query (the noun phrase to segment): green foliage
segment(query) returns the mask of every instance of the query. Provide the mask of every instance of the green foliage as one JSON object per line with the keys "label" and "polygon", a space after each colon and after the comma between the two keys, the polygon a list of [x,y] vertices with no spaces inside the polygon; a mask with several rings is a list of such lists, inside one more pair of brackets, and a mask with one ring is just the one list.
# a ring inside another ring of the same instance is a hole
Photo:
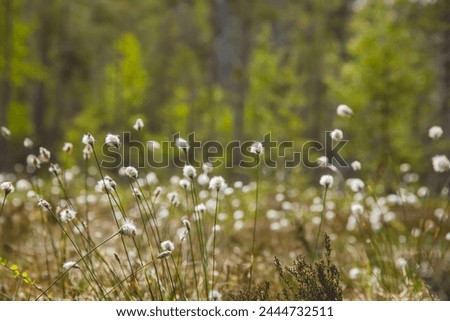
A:
{"label": "green foliage", "polygon": [[[430,100],[431,70],[424,62],[428,60],[427,54],[419,50],[425,35],[408,27],[408,22],[394,3],[390,4],[382,1],[369,1],[356,15],[352,23],[353,36],[348,43],[348,51],[352,58],[342,65],[340,77],[328,81],[337,100],[352,107],[356,114],[357,121],[352,121],[350,126],[343,122],[338,122],[344,129],[355,148],[350,151],[352,156],[363,160],[372,169],[385,165],[387,160],[393,159],[397,162],[405,161],[416,164],[424,156],[420,152],[422,143],[416,132],[424,132],[429,124],[423,124],[424,117],[432,109]],[[376,146],[377,150],[364,148],[368,145]]]}
{"label": "green foliage", "polygon": [[22,278],[25,283],[30,285],[34,285],[35,281],[31,278],[29,276],[27,272],[22,272],[16,264],[12,264],[10,265],[6,259],[1,257],[0,258],[0,265],[9,270],[12,272],[15,278]]}
{"label": "green foliage", "polygon": [[331,248],[329,236],[325,234],[326,261],[321,260],[313,265],[307,262],[305,256],[300,256],[294,261],[292,266],[283,268],[278,258],[275,258],[275,266],[279,275],[286,285],[281,293],[277,295],[279,300],[284,299],[290,301],[298,300],[315,301],[340,301],[343,299],[342,294],[342,289],[339,282],[339,273],[337,268],[331,261]]}

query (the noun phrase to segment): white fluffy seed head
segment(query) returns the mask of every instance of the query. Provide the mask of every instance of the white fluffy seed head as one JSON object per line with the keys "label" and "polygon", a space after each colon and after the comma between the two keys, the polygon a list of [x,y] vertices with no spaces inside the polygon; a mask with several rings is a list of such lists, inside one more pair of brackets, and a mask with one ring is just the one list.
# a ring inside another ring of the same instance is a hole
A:
{"label": "white fluffy seed head", "polygon": [[319,184],[320,182],[320,185],[326,188],[331,188],[333,186],[334,180],[333,176],[329,175],[323,175],[320,179]]}
{"label": "white fluffy seed head", "polygon": [[213,291],[210,291],[208,296],[211,301],[220,301],[222,298],[222,294],[216,290],[211,290]]}
{"label": "white fluffy seed head", "polygon": [[172,252],[175,248],[175,246],[173,242],[169,240],[164,240],[166,241],[161,242],[161,249],[164,251],[168,251]]}
{"label": "white fluffy seed head", "polygon": [[329,159],[325,156],[322,156],[317,159],[317,164],[318,162],[319,167],[327,167],[329,163],[328,160]]}
{"label": "white fluffy seed head", "polygon": [[138,118],[133,126],[133,128],[137,131],[141,131],[143,129],[144,125],[143,120],[140,118]]}
{"label": "white fluffy seed head", "polygon": [[71,209],[62,209],[60,213],[60,218],[62,222],[69,222],[75,219],[77,212]]}
{"label": "white fluffy seed head", "polygon": [[44,147],[40,147],[39,150],[39,156],[40,160],[42,163],[46,163],[50,162],[51,155],[50,151],[49,151],[45,148]]}
{"label": "white fluffy seed head", "polygon": [[224,190],[227,186],[223,177],[221,176],[215,176],[213,177],[212,177],[209,183],[209,189],[214,190],[215,190],[218,192]]}
{"label": "white fluffy seed head", "polygon": [[68,270],[74,268],[80,269],[80,267],[76,264],[77,263],[73,261],[69,261],[63,264],[63,268],[64,270]]}
{"label": "white fluffy seed head", "polygon": [[191,179],[195,178],[197,174],[196,175],[196,170],[193,166],[189,165],[185,165],[183,169],[183,174],[185,178]]}
{"label": "white fluffy seed head", "polygon": [[120,140],[118,135],[108,133],[106,136],[105,140],[105,144],[112,147],[119,148],[120,146]]}
{"label": "white fluffy seed head", "polygon": [[84,134],[82,138],[82,142],[83,144],[93,146],[93,145],[95,141],[94,137],[89,133],[85,134]]}
{"label": "white fluffy seed head", "polygon": [[91,145],[87,144],[86,144],[83,150],[83,159],[86,160],[90,159],[91,154],[92,150],[92,149]]}
{"label": "white fluffy seed head", "polygon": [[129,166],[125,168],[125,174],[131,178],[137,178],[138,176],[138,171],[135,167]]}
{"label": "white fluffy seed head", "polygon": [[352,109],[347,105],[343,104],[339,104],[341,105],[338,105],[336,112],[338,116],[343,117],[350,117],[353,113]]}
{"label": "white fluffy seed head", "polygon": [[73,144],[69,142],[65,142],[62,149],[65,153],[70,154],[72,152],[73,148]]}
{"label": "white fluffy seed head", "polygon": [[16,190],[11,182],[4,182],[0,184],[0,188],[5,194],[5,196],[10,194],[11,193],[12,193]]}
{"label": "white fluffy seed head", "polygon": [[359,192],[363,190],[365,186],[364,182],[361,179],[357,178],[348,178],[346,182],[352,191],[353,192]]}
{"label": "white fluffy seed head", "polygon": [[432,162],[433,168],[435,172],[445,172],[450,170],[450,162],[448,158],[444,155],[437,155],[432,158]]}
{"label": "white fluffy seed head", "polygon": [[186,179],[181,179],[179,182],[179,186],[186,190],[190,187],[190,182]]}
{"label": "white fluffy seed head", "polygon": [[27,156],[27,165],[34,168],[40,168],[41,162],[38,157],[32,154],[31,154]]}
{"label": "white fluffy seed head", "polygon": [[255,154],[257,155],[261,155],[263,152],[264,151],[263,146],[261,142],[255,142],[251,145],[250,150],[250,152]]}
{"label": "white fluffy seed head", "polygon": [[439,126],[433,126],[429,129],[428,133],[429,137],[434,140],[436,140],[440,138],[443,134],[443,129]]}
{"label": "white fluffy seed head", "polygon": [[179,203],[179,197],[177,192],[171,192],[167,194],[167,197],[169,201],[172,205],[177,206]]}
{"label": "white fluffy seed head", "polygon": [[354,171],[358,171],[361,170],[362,167],[360,162],[356,160],[352,162],[351,165],[351,166]]}
{"label": "white fluffy seed head", "polygon": [[338,129],[334,129],[330,134],[331,139],[337,142],[341,141],[344,137],[342,130]]}
{"label": "white fluffy seed head", "polygon": [[0,131],[2,136],[7,139],[10,137],[11,133],[11,131],[7,128],[3,126],[1,126]]}
{"label": "white fluffy seed head", "polygon": [[185,139],[181,138],[177,138],[175,144],[176,142],[176,146],[181,149],[186,151],[188,150],[190,146],[188,142]]}
{"label": "white fluffy seed head", "polygon": [[362,205],[358,203],[353,203],[351,206],[351,211],[353,215],[358,216],[362,215],[364,211],[364,209]]}
{"label": "white fluffy seed head", "polygon": [[38,206],[42,208],[47,209],[49,212],[52,208],[51,206],[46,200],[40,199],[38,202]]}
{"label": "white fluffy seed head", "polygon": [[137,231],[135,224],[130,220],[126,220],[124,224],[121,226],[120,230],[120,234],[125,235],[123,236],[133,237],[136,235],[136,231]]}
{"label": "white fluffy seed head", "polygon": [[189,233],[191,229],[191,225],[189,220],[185,219],[181,222],[183,222],[183,224],[187,230]]}
{"label": "white fluffy seed head", "polygon": [[29,138],[25,138],[23,142],[24,147],[27,148],[32,148],[34,144],[32,140]]}
{"label": "white fluffy seed head", "polygon": [[171,255],[172,252],[170,251],[164,251],[160,253],[159,253],[157,257],[155,258],[160,260],[163,259],[164,259]]}
{"label": "white fluffy seed head", "polygon": [[59,165],[57,164],[50,164],[49,168],[49,172],[53,173],[55,175],[59,175],[63,172],[62,171]]}

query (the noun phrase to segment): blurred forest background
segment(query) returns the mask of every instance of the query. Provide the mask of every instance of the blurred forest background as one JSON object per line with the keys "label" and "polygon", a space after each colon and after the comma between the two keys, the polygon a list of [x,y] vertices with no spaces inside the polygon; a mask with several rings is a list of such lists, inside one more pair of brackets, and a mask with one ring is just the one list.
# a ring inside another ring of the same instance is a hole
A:
{"label": "blurred forest background", "polygon": [[[0,125],[10,128],[12,145],[0,138],[0,170],[9,170],[15,162],[24,163],[26,152],[12,151],[14,145],[22,147],[23,138],[29,137],[38,145],[60,152],[64,141],[72,141],[81,160],[81,135],[89,131],[101,142],[107,132],[131,131],[134,121],[139,117],[145,121],[145,130],[138,138],[148,140],[169,140],[176,131],[184,137],[193,131],[200,140],[261,140],[264,134],[270,132],[275,140],[293,140],[298,145],[310,139],[324,141],[324,131],[340,128],[352,143],[345,147],[344,156],[351,160],[357,159],[381,177],[390,159],[397,164],[408,162],[420,173],[431,172],[430,155],[446,152],[450,148],[449,139],[445,139],[431,145],[427,133],[429,126],[440,125],[444,130],[444,137],[450,138],[450,1],[444,0],[141,0],[131,1],[83,0],[0,0]],[[337,119],[335,111],[338,104],[348,104],[357,115],[352,119]]]}

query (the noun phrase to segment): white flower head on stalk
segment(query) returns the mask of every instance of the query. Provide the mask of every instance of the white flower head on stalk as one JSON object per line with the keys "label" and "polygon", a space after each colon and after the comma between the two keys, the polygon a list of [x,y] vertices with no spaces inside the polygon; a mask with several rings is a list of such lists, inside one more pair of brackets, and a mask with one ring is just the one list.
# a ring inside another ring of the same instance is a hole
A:
{"label": "white flower head on stalk", "polygon": [[57,164],[50,164],[49,168],[49,172],[53,173],[55,175],[60,175],[62,171],[59,165]]}
{"label": "white flower head on stalk", "polygon": [[157,254],[159,255],[155,258],[159,260],[164,259],[171,255],[173,253],[170,251],[164,251],[159,254]]}
{"label": "white flower head on stalk", "polygon": [[132,193],[135,198],[140,199],[141,199],[143,195],[142,194],[138,188],[133,188]]}
{"label": "white flower head on stalk", "polygon": [[83,150],[83,159],[85,160],[89,160],[91,156],[92,150],[92,149],[91,145],[87,144],[86,144]]}
{"label": "white flower head on stalk", "polygon": [[1,132],[1,134],[4,138],[8,139],[10,137],[11,133],[11,131],[7,128],[3,126],[1,126],[0,130]]}
{"label": "white flower head on stalk", "polygon": [[221,176],[215,176],[213,177],[212,177],[209,183],[209,189],[219,192],[225,189],[227,186],[223,177]]}
{"label": "white flower head on stalk", "polygon": [[186,190],[190,187],[190,183],[186,178],[185,180],[184,178],[179,181],[179,186],[184,189]]}
{"label": "white flower head on stalk", "polygon": [[351,163],[351,168],[352,166],[353,171],[360,171],[362,167],[361,163],[358,161],[356,160]]}
{"label": "white flower head on stalk", "polygon": [[202,168],[203,172],[207,174],[207,173],[211,173],[213,169],[213,165],[209,162],[207,162],[202,164]]}
{"label": "white flower head on stalk", "polygon": [[318,162],[319,167],[327,167],[329,163],[328,160],[329,159],[325,156],[322,156],[317,159],[317,164]]}
{"label": "white flower head on stalk", "polygon": [[161,242],[161,249],[164,251],[168,251],[173,252],[173,251],[175,248],[175,246],[173,242],[169,240],[164,240],[166,241]]}
{"label": "white flower head on stalk", "polygon": [[16,190],[11,182],[4,182],[0,184],[0,189],[5,193],[5,197],[6,196],[14,192]]}
{"label": "white flower head on stalk", "polygon": [[167,194],[167,197],[171,204],[175,206],[176,207],[178,206],[180,201],[179,202],[179,197],[177,192],[171,192]]}
{"label": "white flower head on stalk", "polygon": [[82,138],[82,143],[85,145],[90,145],[92,148],[95,141],[94,137],[89,133],[86,134],[84,134]]}
{"label": "white flower head on stalk", "polygon": [[250,152],[256,154],[256,155],[260,155],[263,154],[264,151],[263,146],[261,142],[255,142],[251,145],[250,150]]}
{"label": "white flower head on stalk", "polygon": [[211,301],[220,301],[222,298],[222,294],[216,290],[211,290],[213,291],[210,291],[208,296]]}
{"label": "white flower head on stalk", "polygon": [[177,147],[180,149],[184,150],[185,152],[189,149],[190,145],[189,144],[185,139],[178,137],[175,142]]}
{"label": "white flower head on stalk", "polygon": [[144,123],[142,119],[140,118],[138,118],[133,126],[133,128],[137,131],[141,131],[143,129],[144,125]]}
{"label": "white flower head on stalk", "polygon": [[342,130],[338,129],[334,129],[330,134],[331,139],[337,142],[340,142],[344,137]]}
{"label": "white flower head on stalk", "polygon": [[183,222],[183,224],[188,232],[192,231],[191,230],[191,225],[189,220],[185,219],[181,222]]}
{"label": "white flower head on stalk", "polygon": [[69,261],[63,264],[63,268],[64,270],[68,270],[74,268],[80,269],[80,267],[76,264],[77,263],[73,261]]}
{"label": "white flower head on stalk", "polygon": [[70,154],[72,152],[73,148],[73,144],[69,142],[65,142],[62,149],[65,153]]}
{"label": "white flower head on stalk", "polygon": [[32,140],[29,138],[25,138],[23,142],[24,147],[27,148],[32,148],[34,144]]}
{"label": "white flower head on stalk", "polygon": [[104,179],[97,182],[96,189],[99,192],[103,192],[109,194],[116,190],[116,182],[109,177],[110,176],[105,176],[105,178]]}
{"label": "white flower head on stalk", "polygon": [[120,229],[120,234],[125,235],[123,236],[133,237],[137,234],[136,233],[137,230],[135,225],[132,221],[127,219]]}
{"label": "white flower head on stalk", "polygon": [[365,186],[364,182],[361,179],[357,178],[348,178],[346,182],[352,191],[353,192],[359,192],[363,190]]}
{"label": "white flower head on stalk", "polygon": [[41,162],[38,157],[32,154],[31,154],[27,156],[27,165],[34,168],[40,168]]}
{"label": "white flower head on stalk", "polygon": [[48,163],[50,161],[51,155],[50,151],[49,151],[45,148],[44,147],[40,147],[39,150],[39,157],[42,163]]}
{"label": "white flower head on stalk", "polygon": [[354,216],[359,216],[363,214],[364,210],[363,206],[361,204],[357,203],[353,203],[351,206],[351,211]]}
{"label": "white flower head on stalk", "polygon": [[210,177],[209,179],[208,175],[204,172],[199,175],[198,174],[197,182],[202,186],[207,185],[210,181]]}
{"label": "white flower head on stalk", "polygon": [[45,200],[41,199],[38,202],[38,206],[47,210],[50,211],[52,209],[51,205]]}
{"label": "white flower head on stalk", "polygon": [[60,218],[62,222],[69,222],[74,220],[77,214],[77,212],[71,209],[62,209],[60,213]]}
{"label": "white flower head on stalk", "polygon": [[108,133],[106,136],[105,140],[105,144],[112,147],[119,148],[121,143],[118,135]]}
{"label": "white flower head on stalk", "polygon": [[129,166],[125,168],[125,174],[131,178],[135,178],[135,180],[138,176],[138,171],[135,167]]}
{"label": "white flower head on stalk", "polygon": [[352,109],[347,105],[343,104],[339,104],[341,105],[338,105],[336,112],[338,116],[343,117],[350,117],[353,113]]}
{"label": "white flower head on stalk", "polygon": [[323,175],[320,179],[319,184],[320,182],[320,185],[326,188],[331,188],[333,186],[334,180],[333,176],[329,175]]}
{"label": "white flower head on stalk", "polygon": [[158,186],[159,187],[156,187],[153,193],[153,195],[155,199],[159,197],[159,196],[162,192],[163,191],[162,187]]}
{"label": "white flower head on stalk", "polygon": [[187,178],[192,180],[192,179],[196,177],[196,170],[193,166],[189,165],[185,165],[183,169],[183,175]]}
{"label": "white flower head on stalk", "polygon": [[445,172],[450,170],[450,162],[448,158],[444,155],[437,155],[432,158],[432,162],[433,168],[435,172]]}
{"label": "white flower head on stalk", "polygon": [[443,134],[443,129],[439,126],[433,126],[429,129],[428,133],[429,137],[434,140],[436,140],[440,138]]}
{"label": "white flower head on stalk", "polygon": [[202,203],[201,203],[196,206],[195,207],[195,212],[198,213],[205,213],[206,211],[206,206]]}

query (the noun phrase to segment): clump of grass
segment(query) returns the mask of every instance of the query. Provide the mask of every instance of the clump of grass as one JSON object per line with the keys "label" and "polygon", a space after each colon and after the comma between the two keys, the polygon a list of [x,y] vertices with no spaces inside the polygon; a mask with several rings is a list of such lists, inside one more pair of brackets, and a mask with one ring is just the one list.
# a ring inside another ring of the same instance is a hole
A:
{"label": "clump of grass", "polygon": [[292,301],[296,300],[315,301],[339,301],[343,300],[342,289],[340,285],[340,275],[336,266],[331,261],[331,251],[330,238],[325,233],[325,260],[321,260],[312,264],[308,263],[304,256],[298,256],[291,267],[283,267],[277,257],[275,257],[275,267],[284,284],[282,292],[277,294],[277,300],[287,300]]}

